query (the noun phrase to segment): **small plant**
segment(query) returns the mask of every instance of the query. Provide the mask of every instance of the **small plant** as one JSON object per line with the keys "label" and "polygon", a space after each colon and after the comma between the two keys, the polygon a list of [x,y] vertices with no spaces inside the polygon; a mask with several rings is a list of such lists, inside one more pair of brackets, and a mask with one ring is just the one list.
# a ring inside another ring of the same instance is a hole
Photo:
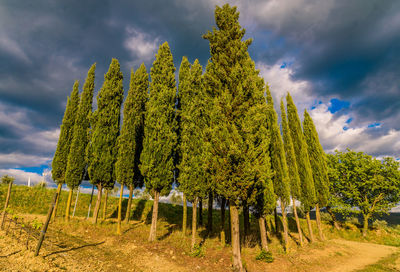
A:
{"label": "small plant", "polygon": [[204,256],[204,252],[203,247],[199,245],[195,245],[190,254],[190,256],[195,257],[202,257]]}
{"label": "small plant", "polygon": [[268,252],[264,250],[263,250],[256,256],[256,260],[257,260],[263,261],[267,263],[271,263],[275,260],[274,259],[271,252]]}
{"label": "small plant", "polygon": [[372,225],[373,228],[381,230],[384,229],[386,229],[388,225],[387,221],[383,220],[375,220]]}
{"label": "small plant", "polygon": [[44,224],[36,219],[35,219],[31,222],[31,225],[34,229],[38,230],[42,228],[43,225]]}
{"label": "small plant", "polygon": [[332,221],[332,217],[326,212],[322,212],[320,213],[321,217],[321,220],[324,222],[330,222]]}

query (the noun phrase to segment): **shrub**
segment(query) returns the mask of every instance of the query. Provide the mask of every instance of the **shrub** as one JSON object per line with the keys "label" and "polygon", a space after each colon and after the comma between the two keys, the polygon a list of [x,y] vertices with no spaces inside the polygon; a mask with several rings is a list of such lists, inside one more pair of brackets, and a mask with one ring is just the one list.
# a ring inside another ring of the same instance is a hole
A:
{"label": "shrub", "polygon": [[388,223],[384,220],[375,220],[372,225],[373,228],[381,230],[381,229],[385,229],[387,227]]}
{"label": "shrub", "polygon": [[193,257],[202,257],[204,256],[204,252],[203,247],[199,245],[195,245],[193,249],[190,254]]}
{"label": "shrub", "polygon": [[256,260],[257,260],[263,261],[267,263],[271,263],[275,260],[274,259],[271,252],[268,252],[264,250],[263,250],[256,256]]}

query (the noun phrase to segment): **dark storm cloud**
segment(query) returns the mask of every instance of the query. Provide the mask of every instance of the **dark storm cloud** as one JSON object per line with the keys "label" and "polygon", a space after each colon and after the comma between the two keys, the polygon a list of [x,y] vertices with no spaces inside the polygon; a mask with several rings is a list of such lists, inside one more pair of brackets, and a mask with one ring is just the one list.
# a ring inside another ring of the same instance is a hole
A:
{"label": "dark storm cloud", "polygon": [[[278,41],[282,41],[272,51],[276,53],[274,57],[259,55],[266,63],[273,63],[278,59],[295,58],[293,80],[308,80],[312,85],[312,90],[314,94],[322,98],[336,97],[351,101],[356,123],[364,124],[371,120],[381,120],[392,128],[400,129],[400,124],[396,120],[400,112],[400,72],[398,68],[400,64],[400,15],[400,1],[395,1],[365,0],[340,1],[298,1],[256,1],[249,5],[247,11],[258,23],[258,35],[262,35],[265,28],[272,32],[263,35],[274,44]],[[255,50],[259,51],[259,44]]]}
{"label": "dark storm cloud", "polygon": [[[183,55],[187,55],[191,61],[198,57],[205,64],[208,57],[208,43],[200,37],[213,25],[213,12],[214,6],[206,1],[195,1],[191,3],[184,1],[108,1],[42,1],[34,2],[2,1],[0,5],[0,110],[0,148],[4,154],[16,153],[51,157],[54,151],[54,138],[45,148],[40,139],[27,141],[28,135],[32,137],[42,137],[40,133],[54,133],[60,125],[67,97],[71,91],[74,80],[79,79],[82,88],[88,67],[97,61],[96,82],[96,92],[100,89],[103,78],[112,57],[118,58],[125,76],[124,85],[128,86],[130,68],[136,68],[143,61],[149,69],[159,44],[168,40],[177,68]],[[9,112],[18,112],[20,116],[10,116]],[[22,129],[19,124],[24,124]]]}

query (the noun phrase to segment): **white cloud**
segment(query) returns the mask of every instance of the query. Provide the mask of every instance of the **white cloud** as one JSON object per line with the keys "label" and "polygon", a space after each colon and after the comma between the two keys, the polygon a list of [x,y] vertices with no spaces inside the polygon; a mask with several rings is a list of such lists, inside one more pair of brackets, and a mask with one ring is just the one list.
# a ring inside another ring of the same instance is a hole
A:
{"label": "white cloud", "polygon": [[44,180],[48,183],[50,183],[46,175],[44,178],[43,176],[36,173],[30,172],[26,172],[22,170],[16,169],[0,169],[0,176],[7,175],[14,177],[15,179],[14,183],[17,184],[27,185],[29,177],[31,181],[31,186],[32,186]]}
{"label": "white cloud", "polygon": [[256,62],[256,68],[260,70],[260,75],[264,78],[265,82],[269,84],[270,90],[274,100],[275,107],[279,112],[280,98],[285,97],[289,91],[299,111],[300,112],[309,105],[313,103],[313,99],[308,92],[311,86],[309,82],[302,80],[296,80],[296,81],[292,79],[292,71],[290,67],[280,68],[285,61],[279,61],[273,65],[268,65],[262,62]]}
{"label": "white cloud", "polygon": [[[398,157],[400,154],[400,131],[392,129],[385,134],[377,135],[369,132],[374,129],[381,129],[381,127],[377,128],[369,128],[366,126],[358,126],[354,127],[346,122],[352,117],[348,114],[337,117],[328,110],[329,104],[319,104],[317,107],[309,112],[314,122],[318,132],[321,143],[326,152],[333,152],[335,149],[343,151],[347,148],[357,151],[362,151],[373,155],[378,154],[382,156],[393,156]],[[345,126],[348,129],[344,129]]]}
{"label": "white cloud", "polygon": [[40,165],[43,165],[49,162],[52,158],[44,156],[39,156],[27,154],[16,153],[14,152],[15,153],[5,154],[1,154],[0,152],[0,165],[7,165],[11,167],[28,167]]}
{"label": "white cloud", "polygon": [[127,36],[124,42],[124,46],[130,53],[133,59],[129,64],[131,66],[137,66],[143,62],[147,63],[153,59],[157,50],[160,40],[157,36],[155,38],[132,27],[126,27],[126,34]]}
{"label": "white cloud", "polygon": [[59,136],[60,130],[59,128],[55,129],[46,131],[41,131],[27,134],[22,140],[26,143],[29,143],[33,145],[39,150],[41,150],[47,152],[54,152],[56,149]]}

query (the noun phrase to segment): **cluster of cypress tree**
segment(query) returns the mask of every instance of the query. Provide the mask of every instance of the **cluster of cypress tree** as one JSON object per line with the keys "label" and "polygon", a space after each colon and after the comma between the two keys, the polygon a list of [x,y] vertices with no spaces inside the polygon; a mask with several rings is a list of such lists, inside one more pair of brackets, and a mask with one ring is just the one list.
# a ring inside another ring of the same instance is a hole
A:
{"label": "cluster of cypress tree", "polygon": [[281,104],[282,134],[269,87],[265,84],[248,52],[252,40],[243,40],[246,31],[239,24],[239,14],[234,6],[224,5],[215,9],[216,27],[202,37],[209,41],[211,57],[204,72],[198,60],[191,64],[185,56],[182,60],[179,71],[179,85],[177,91],[173,59],[168,43],[161,44],[150,71],[150,80],[145,66],[141,65],[136,72],[131,71],[129,90],[123,108],[123,123],[120,129],[120,115],[124,93],[119,62],[114,58],[105,76],[103,85],[97,96],[97,108],[92,114],[92,101],[94,89],[95,65],[90,68],[79,103],[78,82],[75,82],[64,116],[59,141],[53,162],[53,178],[60,187],[65,181],[70,189],[66,213],[68,219],[72,194],[87,174],[92,184],[97,185],[98,195],[92,221],[96,223],[100,206],[102,191],[113,188],[115,181],[121,184],[118,212],[117,234],[121,234],[123,186],[129,187],[129,198],[125,220],[129,220],[133,188],[144,185],[154,198],[152,222],[148,241],[154,241],[156,236],[159,197],[170,193],[175,179],[179,190],[184,194],[183,233],[186,234],[187,216],[186,201],[193,202],[191,247],[196,246],[197,204],[208,197],[208,231],[212,232],[212,209],[214,199],[221,199],[221,242],[225,244],[225,204],[229,204],[230,228],[234,270],[243,271],[240,254],[239,210],[243,210],[245,235],[249,232],[249,209],[259,221],[262,249],[268,251],[265,218],[275,210],[279,200],[281,210],[285,251],[289,250],[287,207],[292,203],[301,245],[303,241],[295,200],[300,200],[305,209],[310,238],[314,241],[309,213],[311,208],[316,207],[318,228],[323,240],[319,210],[328,203],[329,191],[326,159],[311,117],[305,111],[303,129],[291,95],[287,95],[287,116],[283,100]]}

